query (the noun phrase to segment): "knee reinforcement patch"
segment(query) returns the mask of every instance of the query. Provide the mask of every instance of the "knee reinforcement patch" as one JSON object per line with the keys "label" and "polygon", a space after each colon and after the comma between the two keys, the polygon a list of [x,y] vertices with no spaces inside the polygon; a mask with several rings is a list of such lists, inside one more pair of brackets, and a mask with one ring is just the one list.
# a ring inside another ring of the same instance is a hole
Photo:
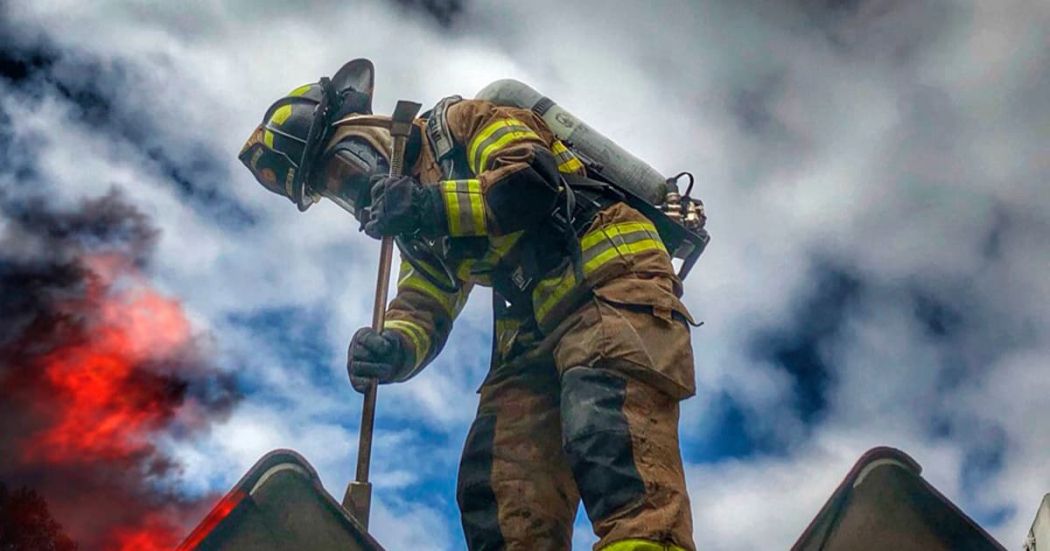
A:
{"label": "knee reinforcement patch", "polygon": [[598,369],[578,367],[567,370],[562,376],[561,405],[563,432],[563,447],[568,457],[589,517],[592,522],[605,518],[633,502],[644,497],[645,485],[634,462],[631,433],[623,408],[626,398],[627,380],[616,374]]}

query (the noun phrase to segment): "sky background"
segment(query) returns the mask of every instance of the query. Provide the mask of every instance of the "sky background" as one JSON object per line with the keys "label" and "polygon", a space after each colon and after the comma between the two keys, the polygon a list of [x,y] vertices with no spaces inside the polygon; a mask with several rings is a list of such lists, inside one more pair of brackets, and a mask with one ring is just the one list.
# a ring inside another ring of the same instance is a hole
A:
{"label": "sky background", "polygon": [[[900,447],[924,466],[924,477],[1011,549],[1020,546],[1043,494],[1049,491],[1050,303],[1050,4],[1037,0],[891,0],[482,2],[467,0],[330,1],[309,4],[263,1],[173,2],[38,0],[0,2],[0,33],[5,71],[0,81],[0,231],[10,231],[27,202],[69,212],[114,190],[158,231],[142,275],[157,292],[180,303],[215,369],[234,380],[241,398],[211,425],[190,437],[159,431],[150,438],[177,467],[150,481],[191,499],[227,489],[267,450],[290,446],[305,455],[337,498],[353,473],[361,400],[345,379],[345,349],[352,333],[369,322],[378,248],[346,213],[325,202],[300,215],[288,201],[263,191],[235,156],[271,102],[297,86],[333,73],[351,57],[370,57],[377,67],[375,111],[386,114],[400,98],[431,105],[446,95],[472,96],[490,81],[511,76],[533,86],[667,175],[689,169],[707,207],[712,243],[686,283],[685,303],[705,325],[693,331],[699,392],[683,404],[681,430],[698,547],[711,550],[780,549],[790,546],[859,456],[877,444]],[[440,358],[414,381],[381,389],[373,463],[373,532],[388,549],[463,549],[454,495],[456,465],[488,363],[491,318],[486,290],[476,290]],[[581,518],[574,548],[588,549],[594,538]]]}

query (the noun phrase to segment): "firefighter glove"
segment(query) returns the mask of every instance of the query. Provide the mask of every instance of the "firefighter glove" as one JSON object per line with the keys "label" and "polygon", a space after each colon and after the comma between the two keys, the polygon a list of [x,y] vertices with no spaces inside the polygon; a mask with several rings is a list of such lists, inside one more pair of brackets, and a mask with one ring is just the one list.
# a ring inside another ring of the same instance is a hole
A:
{"label": "firefighter glove", "polygon": [[436,189],[429,188],[410,176],[393,177],[386,175],[374,175],[370,181],[372,199],[370,220],[366,224],[364,230],[368,236],[378,239],[383,237],[418,233],[428,237],[438,235],[440,225],[436,203],[437,197]]}
{"label": "firefighter glove", "polygon": [[348,353],[348,373],[353,387],[360,392],[365,392],[368,385],[368,379],[376,379],[379,384],[393,382],[398,375],[408,368],[410,354],[405,348],[400,338],[390,331],[377,332],[368,326],[357,331],[351,341]]}

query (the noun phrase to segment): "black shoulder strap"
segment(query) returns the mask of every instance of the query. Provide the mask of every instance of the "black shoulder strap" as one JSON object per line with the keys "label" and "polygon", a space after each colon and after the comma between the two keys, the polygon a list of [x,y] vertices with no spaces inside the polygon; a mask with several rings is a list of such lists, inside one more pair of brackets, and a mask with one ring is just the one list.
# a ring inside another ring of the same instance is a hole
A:
{"label": "black shoulder strap", "polygon": [[456,103],[462,100],[461,96],[455,95],[441,99],[430,112],[426,126],[426,133],[431,146],[446,178],[453,178],[453,160],[455,156],[456,145],[448,125],[447,116],[447,109]]}

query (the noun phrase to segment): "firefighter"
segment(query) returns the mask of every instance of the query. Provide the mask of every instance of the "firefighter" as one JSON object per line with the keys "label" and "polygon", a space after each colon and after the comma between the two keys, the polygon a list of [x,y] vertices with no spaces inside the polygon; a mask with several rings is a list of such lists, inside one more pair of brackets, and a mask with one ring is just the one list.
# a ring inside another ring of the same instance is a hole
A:
{"label": "firefighter", "polygon": [[380,116],[370,115],[374,70],[366,59],[349,62],[333,79],[301,87],[272,106],[239,155],[264,188],[294,200],[301,210],[327,196],[356,215],[370,237],[397,236],[404,243],[428,243],[414,253],[403,248],[396,295],[389,305],[382,332],[362,327],[352,338],[347,366],[353,386],[362,392],[369,377],[384,383],[407,381],[438,356],[473,285],[492,287],[495,326],[491,368],[481,388],[477,415],[467,437],[458,474],[457,497],[469,550],[569,550],[577,505],[581,498],[598,540],[596,551],[694,550],[691,515],[678,439],[679,402],[695,393],[689,313],[680,300],[682,287],[652,221],[622,201],[612,189],[566,185],[566,177],[587,173],[579,158],[533,112],[450,97],[415,122],[405,155],[405,177],[386,176],[393,141]]}

